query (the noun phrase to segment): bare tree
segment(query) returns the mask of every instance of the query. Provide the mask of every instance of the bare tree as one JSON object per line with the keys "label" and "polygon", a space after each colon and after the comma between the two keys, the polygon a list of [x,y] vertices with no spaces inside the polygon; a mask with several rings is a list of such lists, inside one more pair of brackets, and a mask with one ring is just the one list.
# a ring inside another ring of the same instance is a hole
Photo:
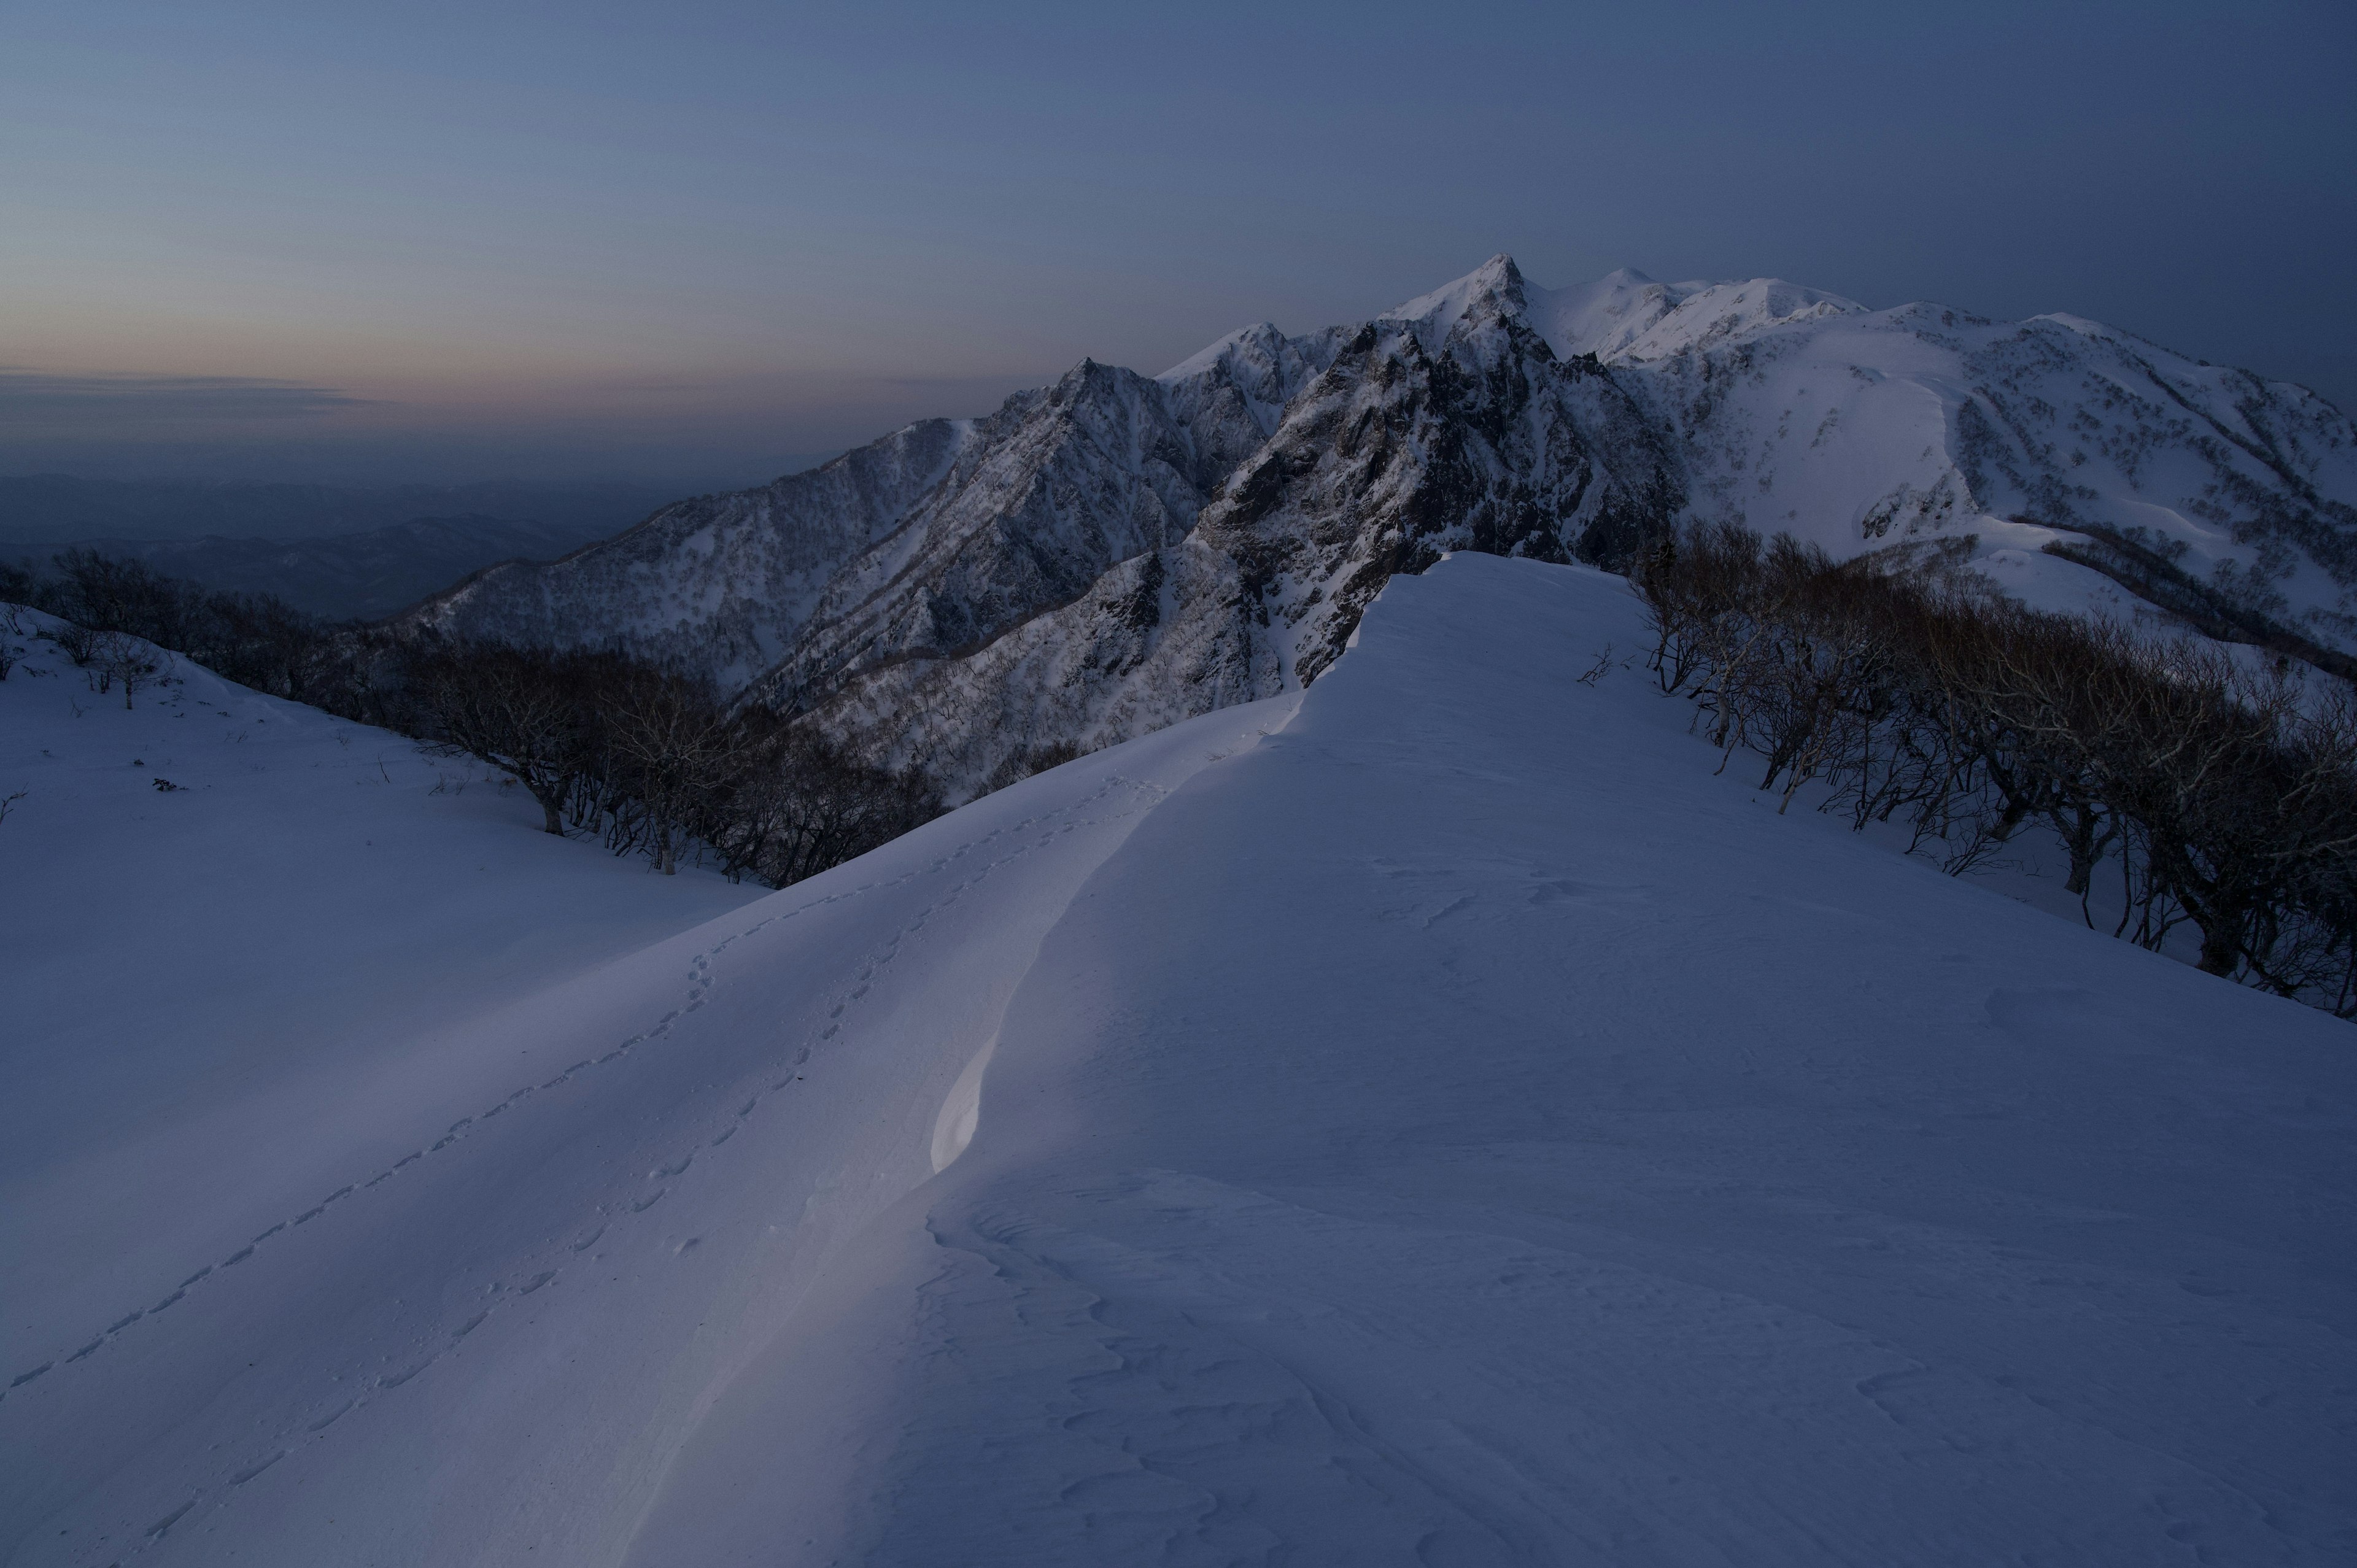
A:
{"label": "bare tree", "polygon": [[2158,950],[2189,921],[2199,929],[2201,968],[2357,1016],[2357,695],[2330,675],[2254,674],[2210,643],[2024,609],[1971,583],[1954,546],[1835,564],[1813,549],[1721,524],[1665,542],[1642,558],[1634,575],[1656,638],[1650,661],[1665,692],[1690,694],[1725,762],[1740,747],[1766,757],[1762,790],[1782,783],[1782,810],[1813,778],[1858,826],[1898,819],[1953,873],[1983,862],[2033,820],[2049,825],[2069,856],[2068,884],[2088,918],[2096,868],[2115,860],[2123,905],[2115,933]]}
{"label": "bare tree", "polygon": [[565,806],[587,761],[586,719],[577,672],[554,653],[497,645],[443,643],[413,650],[405,669],[407,692],[420,733],[446,755],[468,755],[518,779],[544,810],[544,832],[563,835]]}
{"label": "bare tree", "polygon": [[162,667],[149,644],[122,632],[97,633],[89,662],[89,683],[93,691],[103,695],[114,682],[121,684],[126,710],[132,709],[135,690],[156,675]]}

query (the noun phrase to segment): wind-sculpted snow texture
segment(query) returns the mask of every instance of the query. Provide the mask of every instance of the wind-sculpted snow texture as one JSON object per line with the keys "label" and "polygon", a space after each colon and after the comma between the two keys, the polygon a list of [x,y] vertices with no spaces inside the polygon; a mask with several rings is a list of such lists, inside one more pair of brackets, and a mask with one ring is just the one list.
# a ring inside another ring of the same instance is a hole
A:
{"label": "wind-sculpted snow texture", "polygon": [[[282,1069],[247,1091],[345,1153],[213,1202],[216,1223],[127,1239],[153,1280],[109,1306],[48,1287],[50,1258],[6,1253],[0,1551],[11,1564],[1062,1564],[2343,1563],[2356,1539],[2356,1063],[2342,1023],[2113,941],[1754,800],[1636,672],[1567,679],[1641,635],[1625,585],[1587,569],[1458,555],[1384,590],[1349,650],[1309,692],[1184,723],[1007,788],[863,859],[347,1070],[350,1093]],[[37,1221],[81,1204],[64,1165],[11,1198]],[[44,1105],[63,1143],[112,1114],[102,1099]],[[143,1172],[156,1186],[202,1181],[201,1118],[184,1165]],[[355,1020],[322,1003],[316,1033],[330,1049]]]}
{"label": "wind-sculpted snow texture", "polygon": [[1841,558],[1929,538],[1975,537],[1982,567],[2010,593],[2050,608],[2122,606],[2111,578],[2215,633],[2344,655],[2357,648],[2357,435],[2342,413],[2300,388],[2200,363],[2075,317],[1999,324],[1927,304],[1883,311],[1779,280],[1663,285],[1627,272],[1557,292],[1536,287],[1505,256],[1376,320],[1290,338],[1265,324],[1235,333],[1153,381],[1091,361],[981,421],[922,424],[767,489],[681,504],[631,534],[550,566],[497,567],[426,607],[422,620],[461,632],[625,647],[710,671],[727,687],[791,709],[876,759],[920,766],[963,795],[1027,752],[1091,748],[1213,706],[1299,688],[1329,666],[1382,583],[1457,550],[1622,566],[1642,541],[1686,520],[1728,520],[1813,541]]}

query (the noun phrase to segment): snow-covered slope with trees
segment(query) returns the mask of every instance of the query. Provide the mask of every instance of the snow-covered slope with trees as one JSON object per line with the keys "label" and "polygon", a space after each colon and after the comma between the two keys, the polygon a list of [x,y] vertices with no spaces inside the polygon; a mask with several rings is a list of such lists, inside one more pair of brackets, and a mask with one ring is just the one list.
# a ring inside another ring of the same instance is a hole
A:
{"label": "snow-covered slope with trees", "polygon": [[0,685],[0,797],[14,797],[0,816],[0,1319],[11,1338],[53,1316],[118,1318],[193,1251],[229,1251],[282,1185],[327,1191],[386,1117],[472,1098],[468,1023],[750,900],[761,891],[693,870],[675,878],[537,832],[538,809],[468,762],[430,759],[406,738],[260,694],[156,649],[157,683],[102,693],[53,646],[25,634],[54,621],[17,608],[0,642],[27,652]]}
{"label": "snow-covered slope with trees", "polygon": [[791,710],[876,759],[921,767],[960,796],[1049,757],[1125,739],[1173,718],[1302,686],[1329,664],[1381,584],[1457,549],[1620,566],[1644,540],[1686,521],[1727,519],[1800,535],[1843,557],[1927,537],[1975,536],[1984,568],[2009,592],[2046,607],[2155,604],[2217,636],[2269,644],[2346,671],[2357,648],[2357,435],[2342,413],[2300,388],[2195,362],[2099,324],[2060,315],[2006,324],[1926,304],[1882,311],[1780,280],[1663,285],[1629,271],[1559,291],[1537,287],[1506,257],[1372,321],[1290,338],[1265,324],[1234,333],[1153,381],[1091,361],[981,421],[925,423],[768,489],[682,503],[630,534],[552,565],[496,567],[427,605],[414,623],[471,635],[626,649],[708,672],[725,687]]}
{"label": "snow-covered slope with trees", "polygon": [[[350,1049],[356,1010],[310,1004],[319,1059],[257,1062],[242,1087],[307,1154],[143,1225],[141,1193],[206,1183],[208,1150],[240,1157],[196,1111],[157,1123],[185,1159],[135,1162],[104,1266],[81,1264],[79,1151],[106,1144],[117,1111],[85,1084],[27,1108],[59,1151],[12,1186],[8,1212],[40,1244],[0,1251],[0,1547],[9,1563],[726,1563],[2342,1562],[2357,1531],[2348,1397],[2357,1382],[2357,1065],[2341,1022],[2185,969],[1753,800],[1639,674],[1570,679],[1641,636],[1625,585],[1587,569],[1460,554],[1390,585],[1314,687],[1173,725],[1003,789],[864,858],[434,1033]],[[108,1024],[114,993],[27,969],[10,1004]],[[203,885],[124,875],[124,899],[201,910]]]}

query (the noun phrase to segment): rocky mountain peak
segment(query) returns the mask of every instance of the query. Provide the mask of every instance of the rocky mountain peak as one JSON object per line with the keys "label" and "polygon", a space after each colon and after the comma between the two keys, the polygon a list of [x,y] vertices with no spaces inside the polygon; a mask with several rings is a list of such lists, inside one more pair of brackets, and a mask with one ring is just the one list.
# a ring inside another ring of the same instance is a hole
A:
{"label": "rocky mountain peak", "polygon": [[1402,304],[1378,317],[1377,321],[1407,323],[1426,352],[1436,352],[1455,335],[1497,322],[1523,319],[1527,309],[1526,283],[1512,256],[1500,252],[1472,272],[1440,288]]}

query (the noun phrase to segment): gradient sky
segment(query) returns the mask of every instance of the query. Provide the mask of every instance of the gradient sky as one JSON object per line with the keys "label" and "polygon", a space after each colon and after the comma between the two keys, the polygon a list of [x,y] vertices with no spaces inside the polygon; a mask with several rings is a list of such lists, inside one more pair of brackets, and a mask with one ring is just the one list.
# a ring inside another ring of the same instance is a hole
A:
{"label": "gradient sky", "polygon": [[444,482],[495,477],[634,477],[701,489],[751,481],[926,413],[974,413],[1089,355],[1153,373],[1234,326],[1267,318],[1292,331],[1369,315],[1507,252],[1550,286],[1631,265],[1662,279],[1776,274],[1885,306],[1924,297],[2003,317],[2065,309],[2357,401],[2357,6],[2336,5],[1074,5],[310,4],[15,3],[0,9],[0,472]]}

